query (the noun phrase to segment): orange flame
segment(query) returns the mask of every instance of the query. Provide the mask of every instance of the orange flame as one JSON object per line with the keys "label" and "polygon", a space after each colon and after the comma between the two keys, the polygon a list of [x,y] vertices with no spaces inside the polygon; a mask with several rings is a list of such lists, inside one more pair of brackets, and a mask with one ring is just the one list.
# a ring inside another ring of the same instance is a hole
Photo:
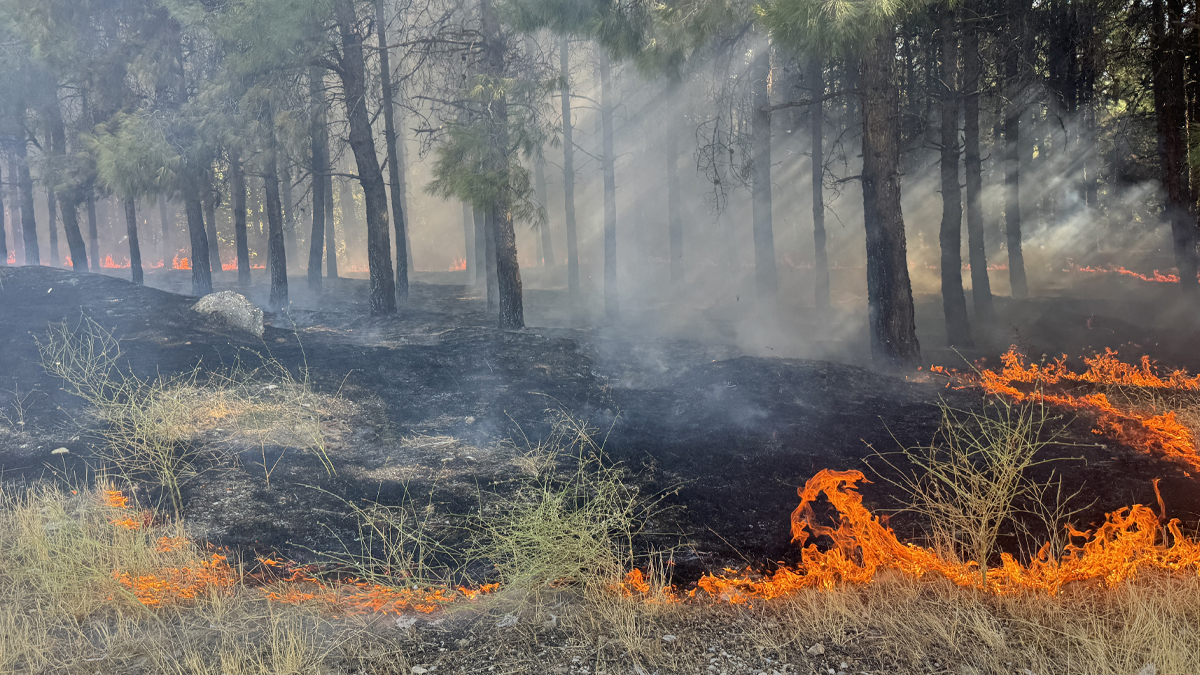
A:
{"label": "orange flame", "polygon": [[449,271],[462,271],[466,270],[466,266],[467,262],[465,258],[455,258],[450,266]]}
{"label": "orange flame", "polygon": [[1148,276],[1128,269],[1122,266],[1097,267],[1091,266],[1084,266],[1082,267],[1073,265],[1064,271],[1074,271],[1095,274],[1107,274],[1114,273],[1120,275],[1128,276],[1149,282],[1164,283],[1179,283],[1180,277],[1175,273],[1161,273],[1158,269],[1153,270],[1153,274]]}
{"label": "orange flame", "polygon": [[114,261],[111,255],[107,255],[101,265],[102,268],[117,269],[131,268],[131,263],[127,257],[122,263],[118,263]]}
{"label": "orange flame", "polygon": [[16,261],[15,251],[7,251],[7,264],[11,265],[15,265]]}
{"label": "orange flame", "polygon": [[177,253],[172,260],[172,269],[179,270],[191,270],[192,268],[190,261],[187,257],[181,257],[181,253]]}

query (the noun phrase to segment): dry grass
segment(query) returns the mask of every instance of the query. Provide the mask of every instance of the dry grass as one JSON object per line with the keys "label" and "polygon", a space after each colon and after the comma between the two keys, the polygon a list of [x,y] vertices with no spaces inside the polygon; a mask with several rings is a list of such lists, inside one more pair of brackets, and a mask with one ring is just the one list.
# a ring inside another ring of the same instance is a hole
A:
{"label": "dry grass", "polygon": [[[87,401],[101,422],[100,441],[95,450],[105,467],[131,480],[148,480],[160,486],[178,514],[182,486],[224,459],[222,452],[232,442],[289,447],[315,453],[331,474],[334,470],[327,453],[322,417],[347,413],[347,405],[336,398],[313,393],[306,376],[296,377],[277,360],[252,353],[244,355],[260,364],[252,368],[241,361],[226,369],[205,371],[199,365],[182,375],[143,377],[132,372],[118,339],[96,322],[85,317],[74,330],[64,324],[54,328],[38,345],[43,365],[50,374],[62,379],[68,390]],[[275,466],[266,464],[265,451],[262,466],[268,482]]]}

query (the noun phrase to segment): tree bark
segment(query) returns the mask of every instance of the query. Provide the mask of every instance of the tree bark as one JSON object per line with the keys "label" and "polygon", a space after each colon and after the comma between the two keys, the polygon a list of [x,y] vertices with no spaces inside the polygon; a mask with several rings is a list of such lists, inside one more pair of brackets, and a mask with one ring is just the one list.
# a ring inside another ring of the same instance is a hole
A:
{"label": "tree bark", "polygon": [[611,321],[617,318],[619,311],[616,256],[616,226],[617,220],[615,190],[615,158],[613,132],[613,96],[611,78],[611,67],[607,52],[601,46],[599,64],[601,87],[600,113],[602,134],[604,232],[604,292],[606,317]]}
{"label": "tree bark", "polygon": [[138,232],[135,200],[127,197],[123,200],[125,214],[131,273],[133,284],[143,285],[143,270]]}
{"label": "tree bark", "polygon": [[195,186],[189,186],[184,197],[185,212],[188,227],[191,253],[192,289],[192,295],[201,296],[207,295],[213,292],[212,279],[209,257],[209,249],[203,214],[203,206],[199,188]]}
{"label": "tree bark", "polygon": [[1153,50],[1152,67],[1153,75],[1152,84],[1156,115],[1156,128],[1161,180],[1166,195],[1165,214],[1171,226],[1173,247],[1183,293],[1195,301],[1200,290],[1197,281],[1197,225],[1193,198],[1189,184],[1187,157],[1187,103],[1185,93],[1185,62],[1183,32],[1183,9],[1181,0],[1151,0],[1151,38]]}
{"label": "tree bark", "polygon": [[57,205],[56,200],[52,186],[46,185],[47,209],[48,219],[50,254],[50,264],[55,267],[60,266],[59,241],[57,222]]}
{"label": "tree bark", "polygon": [[919,364],[920,348],[915,332],[914,308],[907,265],[904,223],[900,200],[899,151],[899,97],[894,75],[895,28],[889,27],[876,37],[862,59],[860,84],[863,115],[863,158],[862,181],[866,242],[868,307],[873,357],[879,365],[888,368],[909,368]]}
{"label": "tree bark", "polygon": [[807,76],[811,98],[816,101],[810,108],[811,116],[810,138],[812,159],[811,176],[814,252],[814,303],[819,312],[827,310],[830,305],[830,276],[827,251],[827,237],[825,227],[825,207],[823,195],[824,162],[823,143],[824,117],[822,104],[819,99],[825,95],[824,66],[820,57],[812,56],[807,63]]}
{"label": "tree bark", "polygon": [[1008,98],[1003,121],[1005,180],[1005,216],[1011,296],[1016,299],[1028,298],[1028,289],[1022,250],[1022,225],[1019,182],[1021,153],[1020,144],[1020,118],[1024,112],[1022,84],[1021,47],[1024,16],[1023,3],[1018,3],[1015,17],[1010,17],[1010,42],[1006,47],[1004,67]]}
{"label": "tree bark", "polygon": [[95,195],[94,188],[90,185],[85,188],[86,196],[85,194],[86,213],[89,232],[89,246],[91,253],[90,267],[93,272],[99,272],[101,268],[101,259],[99,245],[98,222],[96,210]]}
{"label": "tree bark", "polygon": [[204,210],[206,237],[208,241],[209,259],[211,270],[214,274],[223,271],[219,252],[219,242],[217,234],[215,213],[216,209],[216,196],[210,181],[204,199]]}
{"label": "tree bark", "polygon": [[335,0],[334,7],[341,38],[342,49],[339,72],[343,85],[349,130],[349,142],[357,163],[359,179],[365,194],[369,279],[369,306],[373,315],[391,314],[396,312],[396,298],[388,223],[386,188],[376,152],[366,104],[366,84],[364,55],[353,0]]}
{"label": "tree bark", "polygon": [[267,144],[264,171],[268,227],[268,265],[271,281],[269,307],[274,311],[279,311],[287,307],[289,302],[286,255],[283,227],[283,214],[280,196],[277,163],[277,144],[274,132],[273,114],[269,110],[266,114],[267,130]]}
{"label": "tree bark", "polygon": [[175,251],[172,245],[167,205],[167,199],[165,195],[159,195],[157,199],[160,219],[161,233],[160,249],[162,254],[163,266],[164,269],[170,269],[172,261]]}
{"label": "tree bark", "polygon": [[940,94],[940,169],[943,206],[939,238],[940,250],[940,273],[947,341],[950,346],[973,346],[961,271],[962,223],[962,198],[959,180],[958,84],[958,46],[955,31],[957,21],[953,10],[943,9],[941,13],[941,28],[942,48]]}
{"label": "tree bark", "polygon": [[[337,252],[337,231],[334,216],[333,177],[325,174],[322,186],[325,197],[324,202],[326,231],[325,235],[326,247],[325,255],[326,261],[326,274],[328,278],[339,278]],[[346,235],[343,231],[343,240]]]}
{"label": "tree bark", "polygon": [[680,127],[674,123],[676,119],[673,115],[665,132],[667,136],[666,165],[668,216],[668,230],[671,284],[674,288],[679,289],[684,281],[683,248],[683,231],[679,171],[679,139]]}
{"label": "tree bark", "polygon": [[474,234],[475,268],[475,284],[484,286],[489,308],[494,308],[494,290],[492,278],[494,274],[494,267],[489,267],[488,261],[491,259],[489,255],[490,248],[487,243],[486,226],[484,212],[478,209],[472,208],[472,215]]}
{"label": "tree bark", "polygon": [[287,153],[284,151],[282,168],[280,172],[280,193],[283,216],[283,226],[285,245],[285,250],[289,252],[289,257],[300,257],[297,248],[297,229],[295,219],[295,205],[293,201],[293,190],[290,165]]}
{"label": "tree bark", "polygon": [[27,140],[22,138],[17,141],[16,146],[18,177],[18,187],[21,205],[21,221],[24,249],[24,265],[41,265],[40,249],[37,234],[34,207],[33,183],[27,160]]}
{"label": "tree bark", "polygon": [[323,81],[323,72],[319,69],[313,66],[309,71],[309,91],[312,110],[310,137],[311,160],[312,228],[309,243],[309,253],[307,273],[309,291],[319,291],[322,285],[322,258],[325,245],[325,175],[328,171],[327,144],[327,130],[325,118],[325,101],[321,88]]}
{"label": "tree bark", "polygon": [[571,115],[569,68],[569,43],[566,37],[560,39],[560,68],[563,86],[561,104],[564,162],[563,166],[564,182],[564,202],[568,271],[568,291],[570,297],[577,298],[580,290],[575,205],[575,180],[573,134],[573,127]]}
{"label": "tree bark", "polygon": [[[249,256],[248,237],[246,219],[246,185],[244,168],[240,160],[240,153],[234,151],[231,155],[230,187],[231,191],[231,207],[233,214],[233,221],[239,286],[246,288],[250,287],[252,277]],[[318,263],[318,277],[320,276]]]}
{"label": "tree bark", "polygon": [[485,244],[486,276],[486,296],[488,309],[492,311],[499,310],[499,288],[497,274],[496,241],[495,214],[493,210],[484,211],[483,217]]}
{"label": "tree bark", "polygon": [[20,264],[24,264],[24,238],[21,228],[21,211],[18,175],[15,153],[10,153],[8,158],[9,180],[9,185],[3,188],[8,193],[9,205],[10,226],[12,231],[12,240],[15,261]]}
{"label": "tree bark", "polygon": [[[66,237],[73,271],[86,272],[89,268],[86,245],[78,221],[78,207],[79,199],[74,190],[67,190],[57,194],[62,216],[64,233]],[[53,157],[61,157],[65,155],[66,148],[65,131],[61,114],[61,110],[56,91],[51,93],[51,103],[47,109],[47,121],[49,128],[50,152]]]}
{"label": "tree bark", "polygon": [[[522,285],[517,255],[514,226],[507,194],[488,209],[486,228],[494,244],[497,291],[499,306],[499,328],[504,329],[524,328]],[[497,85],[505,72],[505,42],[500,33],[499,16],[491,0],[481,0],[481,25],[483,37],[483,48],[488,77]],[[509,137],[507,103],[506,96],[501,94],[492,99],[489,107],[490,143],[488,170],[506,174],[509,163]]]}
{"label": "tree bark", "polygon": [[778,285],[773,236],[771,177],[771,117],[769,88],[771,73],[769,44],[765,41],[751,64],[752,127],[751,131],[753,150],[752,212],[757,294],[761,301],[773,301],[776,296]]}
{"label": "tree bark", "polygon": [[392,85],[386,36],[386,18],[384,12],[383,0],[375,0],[374,4],[379,48],[380,69],[383,100],[383,113],[385,124],[385,141],[388,158],[389,185],[396,244],[396,274],[395,287],[397,302],[402,305],[407,304],[409,296],[409,269],[410,255],[408,250],[406,214],[404,209],[403,190],[403,181],[394,116],[394,93]]}
{"label": "tree bark", "polygon": [[985,325],[993,323],[995,314],[987,264],[982,203],[982,163],[980,145],[979,112],[979,96],[981,64],[979,49],[979,17],[976,11],[976,0],[967,0],[963,39],[963,94],[966,185],[966,215],[968,238],[968,254],[972,283],[972,297],[976,321]]}

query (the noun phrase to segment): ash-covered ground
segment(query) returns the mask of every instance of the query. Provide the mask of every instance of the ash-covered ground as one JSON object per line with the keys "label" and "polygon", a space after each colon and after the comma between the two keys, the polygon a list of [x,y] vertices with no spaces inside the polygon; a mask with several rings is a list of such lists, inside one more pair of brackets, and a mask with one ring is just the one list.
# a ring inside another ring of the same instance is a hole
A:
{"label": "ash-covered ground", "polygon": [[[323,551],[339,551],[352,536],[346,502],[426,499],[438,513],[462,516],[521,471],[521,448],[547,434],[554,410],[588,421],[605,436],[605,448],[645,493],[667,492],[669,509],[647,528],[652,545],[678,546],[677,570],[685,578],[718,567],[796,559],[788,526],[798,487],[821,468],[865,470],[872,446],[883,451],[930,442],[939,421],[938,398],[962,408],[979,408],[980,394],[946,388],[941,380],[880,374],[862,366],[866,343],[820,340],[822,319],[788,311],[749,345],[738,339],[738,327],[753,319],[740,307],[698,309],[690,315],[655,322],[663,307],[630,302],[625,323],[608,327],[571,305],[564,291],[526,291],[527,330],[499,331],[478,290],[447,274],[418,276],[409,306],[395,317],[368,317],[365,280],[327,280],[319,297],[307,294],[302,277],[291,279],[293,307],[287,314],[271,314],[261,341],[193,313],[194,297],[129,283],[121,278],[45,268],[14,268],[0,272],[0,406],[9,413],[0,422],[0,470],[5,481],[91,479],[97,469],[86,406],[42,370],[35,341],[57,322],[75,326],[86,315],[115,333],[136,371],[147,375],[219,368],[264,354],[299,372],[305,368],[315,390],[345,400],[347,413],[323,420],[334,475],[311,453],[245,444],[232,448],[235,460],[206,472],[183,486],[183,514],[194,534],[219,546],[272,552],[304,561]],[[1110,345],[1129,357],[1147,353],[1168,366],[1200,368],[1200,334],[1161,313],[1171,288],[1141,288],[1121,301],[1100,286],[1072,298],[1065,295],[1000,305],[1002,327],[969,354],[937,349],[941,328],[937,298],[922,298],[917,314],[928,361],[962,368],[967,360],[994,356],[1014,342],[1032,355],[1085,354]],[[1051,453],[1074,460],[1055,464],[1071,491],[1082,487],[1079,525],[1093,525],[1105,512],[1133,503],[1155,503],[1151,479],[1160,478],[1170,515],[1194,523],[1200,513],[1200,492],[1181,466],[1097,439],[1086,421],[1067,419],[1069,434]],[[882,510],[898,507],[895,491],[878,479],[863,488],[869,506]],[[147,283],[180,292],[188,288],[188,272],[154,272]],[[916,536],[915,525],[901,517],[892,521],[903,535]],[[217,290],[235,288],[233,274],[217,275]],[[264,305],[267,288],[254,286],[247,295]],[[825,357],[821,360],[770,356],[775,353]],[[862,320],[852,309],[842,323]],[[217,431],[206,442],[225,443]]]}

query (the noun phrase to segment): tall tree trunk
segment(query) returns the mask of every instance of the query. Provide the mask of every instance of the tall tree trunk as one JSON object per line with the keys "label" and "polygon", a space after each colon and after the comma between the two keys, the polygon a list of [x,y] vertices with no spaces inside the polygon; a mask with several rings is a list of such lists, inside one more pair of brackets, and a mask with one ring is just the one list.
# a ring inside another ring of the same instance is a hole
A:
{"label": "tall tree trunk", "polygon": [[283,215],[279,187],[279,179],[277,171],[277,143],[275,138],[273,114],[268,109],[267,116],[267,147],[264,172],[268,226],[268,265],[271,281],[269,307],[274,311],[279,311],[287,307],[289,302],[286,255],[283,227]]}
{"label": "tall tree trunk", "polygon": [[356,211],[353,191],[352,178],[342,178],[337,181],[338,190],[341,232],[346,243],[348,258],[350,249],[357,249],[359,244],[358,237],[360,229]]}
{"label": "tall tree trunk", "polygon": [[10,217],[15,258],[18,263],[24,264],[24,237],[21,231],[22,225],[20,196],[17,165],[15,153],[10,153],[8,158],[9,184],[6,188],[8,194],[9,212]]}
{"label": "tall tree trunk", "polygon": [[863,157],[862,180],[866,242],[868,304],[872,352],[877,363],[887,368],[906,368],[919,365],[920,348],[916,335],[911,285],[907,266],[904,222],[901,210],[899,162],[899,99],[894,74],[895,29],[890,27],[877,36],[863,57],[860,84],[863,115]]}
{"label": "tall tree trunk", "polygon": [[216,207],[216,196],[210,182],[204,198],[204,212],[206,231],[206,237],[208,241],[209,259],[212,273],[222,272],[222,265],[219,252],[219,243],[217,234],[215,213]]}
{"label": "tall tree trunk", "polygon": [[395,280],[392,266],[386,189],[376,151],[366,104],[366,82],[362,38],[355,12],[353,0],[335,0],[334,7],[341,38],[342,49],[339,72],[343,85],[349,130],[349,142],[357,163],[359,179],[365,194],[369,279],[369,306],[373,315],[391,314],[396,312]]}
{"label": "tall tree trunk", "polygon": [[163,269],[170,269],[175,251],[172,242],[167,205],[167,199],[165,195],[159,195],[157,199],[160,219],[161,233],[160,247],[162,255],[163,265]]}
{"label": "tall tree trunk", "polygon": [[814,249],[814,299],[816,308],[822,312],[830,307],[830,276],[827,251],[827,239],[825,227],[825,207],[823,193],[824,165],[823,140],[824,121],[823,104],[820,100],[825,94],[824,69],[822,60],[817,56],[812,56],[807,63],[807,76],[812,100],[816,101],[810,108],[812,118],[810,134],[812,160],[811,177]]}
{"label": "tall tree trunk", "polygon": [[475,277],[476,273],[475,262],[475,239],[473,209],[469,203],[463,202],[464,263],[464,270],[466,273],[466,285],[474,285],[476,282]]}
{"label": "tall tree trunk", "polygon": [[494,291],[490,290],[493,284],[492,277],[494,273],[494,266],[490,267],[488,261],[492,258],[488,255],[490,248],[487,243],[485,215],[482,210],[472,207],[472,215],[474,234],[475,268],[475,285],[484,286],[489,308],[494,308]]}
{"label": "tall tree trunk", "polygon": [[575,205],[575,181],[573,131],[571,112],[569,68],[569,43],[566,37],[560,39],[560,69],[562,80],[561,105],[564,161],[563,167],[564,181],[564,201],[568,272],[568,291],[570,297],[577,298],[580,290]]}
{"label": "tall tree trunk", "polygon": [[52,266],[56,267],[60,266],[59,240],[57,222],[57,205],[56,200],[52,186],[47,185],[46,190],[50,253],[50,262]]}
{"label": "tall tree trunk", "polygon": [[615,158],[613,132],[613,95],[611,77],[611,67],[606,50],[601,46],[599,65],[601,88],[600,114],[602,134],[604,232],[604,294],[606,315],[610,321],[617,318],[619,311],[616,256],[616,231],[617,215],[616,211]]}
{"label": "tall tree trunk", "polygon": [[[555,259],[548,215],[545,220],[539,224],[540,236],[541,260],[543,266],[549,267],[555,265]],[[534,172],[535,176],[535,189],[539,203],[542,207],[544,213],[547,208],[547,189],[545,173],[545,161],[540,157],[535,160]]]}
{"label": "tall tree trunk", "polygon": [[764,43],[751,64],[752,127],[751,131],[753,150],[752,212],[757,294],[759,299],[765,301],[775,300],[778,284],[773,235],[771,177],[771,117],[769,89],[771,73],[769,42]]}
{"label": "tall tree trunk", "polygon": [[976,321],[985,325],[991,324],[994,320],[994,307],[987,264],[982,203],[982,163],[980,145],[979,112],[979,95],[981,65],[979,49],[979,17],[976,11],[976,0],[967,0],[963,39],[963,95],[966,186],[966,214],[968,237],[968,253],[972,283],[972,295]]}
{"label": "tall tree trunk", "polygon": [[1004,112],[1003,132],[1004,136],[1005,187],[1005,215],[1011,297],[1018,299],[1028,298],[1028,289],[1022,250],[1022,222],[1020,200],[1020,168],[1021,156],[1020,119],[1024,112],[1021,58],[1025,14],[1023,0],[1018,3],[1015,15],[1009,19],[1010,31],[1010,43],[1006,46],[1004,68],[1008,99]]}
{"label": "tall tree trunk", "polygon": [[323,74],[319,68],[313,67],[309,69],[310,104],[312,107],[310,137],[311,160],[312,228],[309,243],[309,253],[307,273],[309,291],[318,291],[322,285],[322,260],[326,236],[324,175],[328,173],[327,142],[327,129],[325,117],[326,106],[322,90]]}
{"label": "tall tree trunk", "polygon": [[667,136],[666,159],[669,252],[670,258],[670,276],[672,285],[677,291],[684,282],[683,247],[683,231],[679,171],[679,139],[680,127],[676,124],[677,116],[672,114],[665,132]]}
{"label": "tall tree trunk", "polygon": [[295,220],[295,205],[293,201],[293,189],[290,164],[286,151],[283,155],[284,162],[280,172],[280,192],[283,215],[283,225],[285,245],[285,250],[288,251],[290,257],[300,257],[297,248],[298,233]]}
{"label": "tall tree trunk", "polygon": [[383,0],[374,0],[374,5],[378,38],[381,80],[383,100],[383,113],[385,124],[385,141],[388,158],[389,185],[396,244],[396,278],[395,285],[397,302],[402,305],[407,304],[409,296],[409,269],[410,255],[408,250],[406,214],[404,208],[403,191],[397,135],[394,117],[394,93],[392,85],[386,34],[387,21],[385,16]]}
{"label": "tall tree trunk", "polygon": [[483,212],[484,234],[485,242],[486,276],[486,296],[488,309],[492,311],[499,310],[499,288],[497,275],[496,240],[495,213],[492,209]]}
{"label": "tall tree trunk", "polygon": [[1182,289],[1185,295],[1194,300],[1200,287],[1197,283],[1196,217],[1189,182],[1187,158],[1187,103],[1185,93],[1185,61],[1183,31],[1183,9],[1181,0],[1151,0],[1153,63],[1153,90],[1156,115],[1157,144],[1160,161],[1161,180],[1166,194],[1165,214],[1171,225],[1173,247]]}
{"label": "tall tree trunk", "polygon": [[958,46],[955,31],[957,21],[953,10],[943,9],[941,13],[941,27],[942,49],[940,93],[940,167],[943,208],[939,238],[941,268],[940,273],[947,341],[950,346],[973,346],[961,270],[962,226],[962,198],[959,180],[959,159],[960,153],[958,123]]}
{"label": "tall tree trunk", "polygon": [[[486,228],[494,243],[497,289],[499,305],[499,328],[504,329],[518,329],[524,327],[522,284],[518,261],[513,220],[507,196],[502,196],[501,202],[492,204],[488,210]],[[481,29],[487,74],[494,85],[498,85],[505,72],[505,42],[500,33],[499,16],[491,0],[481,0]],[[507,173],[509,162],[509,133],[506,95],[501,94],[492,98],[489,107],[489,150],[487,170]]]}
{"label": "tall tree trunk", "polygon": [[[325,174],[322,187],[325,195],[324,202],[326,231],[325,235],[326,247],[326,274],[328,278],[338,278],[337,239],[337,231],[334,216],[333,177]],[[346,233],[343,232],[343,240]]]}
{"label": "tall tree trunk", "polygon": [[25,255],[24,260],[24,265],[41,265],[40,250],[36,228],[34,207],[33,183],[27,160],[27,140],[21,137],[16,144],[16,149],[18,173],[18,184],[21,206],[21,222]]}
{"label": "tall tree trunk", "polygon": [[[244,168],[240,160],[240,153],[235,151],[231,153],[230,170],[231,207],[233,214],[233,223],[238,273],[238,285],[247,289],[251,283],[251,270],[248,244],[246,198],[246,185]],[[318,277],[320,276],[318,263]]]}
{"label": "tall tree trunk", "polygon": [[89,234],[89,246],[91,253],[91,270],[98,273],[101,269],[101,259],[99,245],[98,223],[94,188],[90,185],[84,189],[86,192],[85,197],[86,211]]}
{"label": "tall tree trunk", "polygon": [[[213,293],[212,278],[209,257],[209,248],[203,215],[203,207],[201,189],[197,186],[187,186],[184,197],[184,203],[189,235],[191,259],[192,294],[199,297]],[[193,181],[199,181],[199,177],[193,177]]]}
{"label": "tall tree trunk", "polygon": [[123,200],[125,214],[131,273],[133,284],[143,285],[143,272],[137,221],[135,199],[127,197]]}
{"label": "tall tree trunk", "polygon": [[[75,191],[69,190],[58,194],[60,209],[62,216],[64,233],[66,237],[73,270],[86,272],[89,268],[86,247],[78,221],[78,197]],[[51,95],[51,102],[47,109],[47,123],[49,128],[50,154],[55,157],[61,157],[65,155],[66,148],[65,131],[56,89]]]}
{"label": "tall tree trunk", "polygon": [[[3,203],[3,189],[0,189],[0,266],[8,266],[8,247],[7,234],[5,228],[5,222]],[[2,186],[2,176],[0,176],[0,186]]]}

